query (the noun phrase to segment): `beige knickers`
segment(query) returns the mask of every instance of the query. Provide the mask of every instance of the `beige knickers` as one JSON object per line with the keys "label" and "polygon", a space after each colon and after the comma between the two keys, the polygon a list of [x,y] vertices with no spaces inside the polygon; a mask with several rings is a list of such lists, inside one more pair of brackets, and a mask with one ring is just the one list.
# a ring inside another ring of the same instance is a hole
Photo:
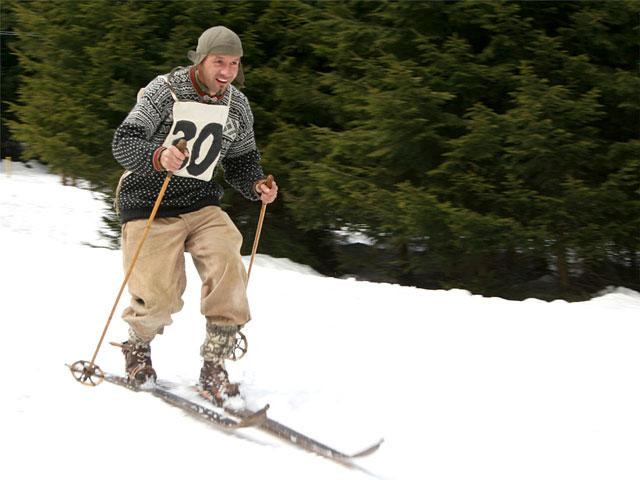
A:
{"label": "beige knickers", "polygon": [[[127,285],[131,296],[131,305],[124,310],[122,317],[130,326],[132,331],[140,340],[148,342],[166,326],[172,323],[171,315],[181,310],[183,304],[182,297],[186,286],[185,263],[185,251],[190,253],[202,281],[201,296],[201,312],[210,323],[222,326],[241,326],[250,320],[250,314],[246,291],[247,276],[240,254],[242,236],[227,214],[218,206],[209,206],[196,211],[174,217],[154,219]],[[147,219],[128,221],[122,228],[122,244],[124,268],[128,269],[144,231]]]}

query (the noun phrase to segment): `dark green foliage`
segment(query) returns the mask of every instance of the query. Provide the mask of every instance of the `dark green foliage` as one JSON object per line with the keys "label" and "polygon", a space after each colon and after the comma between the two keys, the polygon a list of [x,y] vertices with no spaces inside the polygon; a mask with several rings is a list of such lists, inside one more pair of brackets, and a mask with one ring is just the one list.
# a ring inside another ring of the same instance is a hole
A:
{"label": "dark green foliage", "polygon": [[[456,2],[308,1],[161,1],[9,1],[11,26],[2,26],[19,34],[12,47],[20,63],[19,93],[12,103],[12,134],[27,146],[26,157],[40,159],[65,176],[87,179],[104,191],[112,191],[120,171],[110,154],[111,134],[132,106],[137,90],[158,74],[187,63],[186,51],[194,48],[199,34],[209,26],[222,23],[237,31],[244,41],[245,92],[252,102],[265,169],[275,175],[282,191],[280,202],[270,206],[260,251],[288,257],[333,275],[354,274],[364,278],[430,287],[463,287],[485,295],[581,298],[611,284],[640,289],[640,139],[640,79],[637,72],[640,5],[636,1],[580,2],[460,1]],[[249,251],[259,209],[230,190],[223,201],[245,235],[245,254]],[[347,243],[338,231],[365,233],[368,243]],[[6,58],[3,49],[3,103]],[[17,70],[9,70],[10,82],[15,82]]]}
{"label": "dark green foliage", "polygon": [[14,159],[19,159],[19,150],[17,142],[13,141],[11,137],[11,133],[8,126],[8,122],[15,119],[15,116],[7,110],[9,106],[8,102],[16,96],[18,85],[20,71],[17,57],[11,53],[11,45],[17,41],[17,37],[13,27],[15,23],[13,13],[8,2],[4,1],[0,3],[0,97],[1,101],[0,132],[1,158],[10,157]]}

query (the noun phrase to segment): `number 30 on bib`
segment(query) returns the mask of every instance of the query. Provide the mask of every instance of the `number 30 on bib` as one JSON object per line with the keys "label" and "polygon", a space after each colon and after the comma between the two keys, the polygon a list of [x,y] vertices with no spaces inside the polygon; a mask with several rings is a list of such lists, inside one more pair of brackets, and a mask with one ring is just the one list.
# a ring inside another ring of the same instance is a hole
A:
{"label": "number 30 on bib", "polygon": [[190,153],[188,161],[181,169],[175,172],[176,176],[189,177],[204,181],[211,180],[221,153],[223,128],[227,120],[229,107],[225,105],[212,105],[193,102],[176,101],[173,106],[173,124],[169,134],[162,146],[168,147],[176,142],[179,138],[184,138],[187,142],[187,147]]}

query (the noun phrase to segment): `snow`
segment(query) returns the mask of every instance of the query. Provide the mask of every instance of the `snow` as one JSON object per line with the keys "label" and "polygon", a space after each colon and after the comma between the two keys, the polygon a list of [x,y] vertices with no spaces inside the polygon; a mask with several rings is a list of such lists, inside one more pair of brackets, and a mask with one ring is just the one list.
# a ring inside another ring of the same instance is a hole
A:
{"label": "snow", "polygon": [[[0,173],[0,288],[5,332],[0,355],[3,381],[0,477],[15,479],[62,477],[66,479],[158,478],[309,479],[546,479],[640,479],[640,293],[616,287],[589,301],[573,303],[530,299],[520,302],[477,296],[461,290],[429,290],[324,277],[305,266],[258,254],[249,287],[253,319],[245,329],[250,349],[245,358],[229,367],[232,378],[240,381],[249,406],[271,405],[270,416],[338,449],[354,453],[382,437],[386,440],[378,452],[357,461],[362,469],[349,469],[286,444],[253,429],[222,433],[145,393],[135,393],[107,383],[91,388],[75,382],[64,364],[91,358],[123,278],[119,251],[88,247],[102,243],[97,233],[104,206],[98,194],[65,185],[39,167],[14,164],[11,176]],[[198,311],[199,281],[189,262],[185,308],[153,343],[153,361],[161,379],[195,383],[200,369],[199,347],[205,328]],[[123,372],[121,353],[107,342],[125,340],[126,328],[118,315],[128,300],[124,294],[96,362],[104,371]],[[269,235],[269,213],[262,234]]]}

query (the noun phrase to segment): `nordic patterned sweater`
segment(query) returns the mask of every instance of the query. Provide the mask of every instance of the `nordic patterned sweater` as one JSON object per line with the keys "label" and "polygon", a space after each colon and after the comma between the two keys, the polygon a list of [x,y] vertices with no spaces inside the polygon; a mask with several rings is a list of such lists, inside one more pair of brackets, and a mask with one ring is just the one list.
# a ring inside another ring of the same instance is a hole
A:
{"label": "nordic patterned sweater", "polygon": [[[122,225],[133,219],[148,218],[166,175],[159,163],[159,155],[163,149],[162,145],[171,128],[173,120],[172,106],[174,102],[169,85],[165,79],[159,76],[149,83],[135,106],[115,132],[112,147],[114,157],[128,172],[122,177],[116,199]],[[259,198],[254,189],[255,182],[265,176],[259,164],[260,156],[255,143],[253,128],[253,117],[247,97],[232,85],[228,87],[222,98],[210,100],[199,87],[195,79],[193,67],[175,69],[168,77],[171,87],[179,100],[228,105],[231,90],[232,98],[227,123],[224,129],[219,163],[224,171],[224,179],[245,197],[256,202]],[[198,210],[208,205],[218,205],[224,190],[213,178],[207,182],[191,178],[173,176],[157,213],[157,218],[174,216]]]}

